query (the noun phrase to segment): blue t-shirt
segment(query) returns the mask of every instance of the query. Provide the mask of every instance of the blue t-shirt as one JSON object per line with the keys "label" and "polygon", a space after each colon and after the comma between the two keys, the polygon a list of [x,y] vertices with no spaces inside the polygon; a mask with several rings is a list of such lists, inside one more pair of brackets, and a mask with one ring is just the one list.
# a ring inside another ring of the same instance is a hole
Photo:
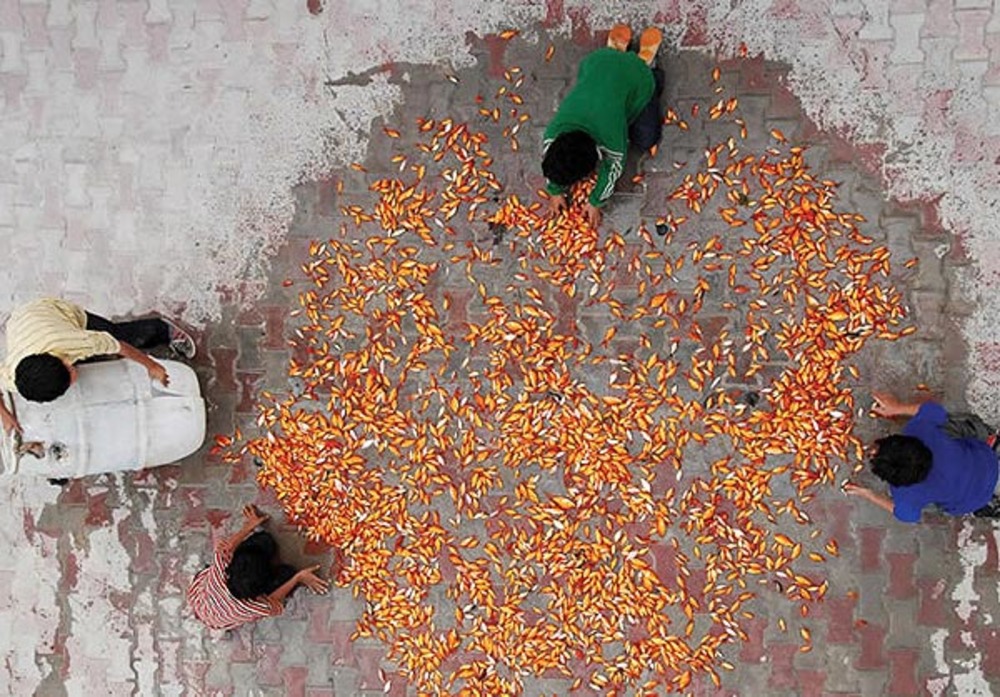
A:
{"label": "blue t-shirt", "polygon": [[921,405],[917,413],[905,426],[902,434],[918,438],[932,452],[932,466],[926,479],[916,484],[905,486],[890,486],[896,519],[905,522],[918,522],[923,508],[929,504],[936,504],[949,514],[958,515],[970,513],[984,506],[991,500],[998,477],[998,464],[996,455],[985,442],[969,438],[957,439],[948,436],[941,428],[947,421],[947,411],[940,405],[930,401]]}

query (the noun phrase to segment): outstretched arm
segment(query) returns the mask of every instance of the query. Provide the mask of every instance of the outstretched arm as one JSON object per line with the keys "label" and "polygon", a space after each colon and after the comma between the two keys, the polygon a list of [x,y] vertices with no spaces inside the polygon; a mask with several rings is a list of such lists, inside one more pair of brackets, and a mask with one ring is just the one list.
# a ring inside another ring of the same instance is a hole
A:
{"label": "outstretched arm", "polygon": [[874,400],[873,411],[878,415],[887,418],[892,418],[902,416],[912,417],[918,412],[921,405],[920,403],[905,403],[886,393],[874,392],[872,393]]}
{"label": "outstretched arm", "polygon": [[891,499],[882,495],[878,494],[867,488],[848,481],[844,486],[844,490],[846,494],[854,496],[859,496],[882,508],[890,513],[894,513],[894,505]]}
{"label": "outstretched arm", "polygon": [[122,356],[139,364],[145,367],[151,379],[157,380],[165,386],[169,385],[169,378],[165,368],[146,354],[123,341],[119,341],[120,347],[120,352]]}
{"label": "outstretched arm", "polygon": [[244,506],[243,513],[245,520],[244,524],[236,533],[225,539],[224,544],[233,550],[253,533],[254,529],[268,520],[268,516],[262,513],[252,504]]}
{"label": "outstretched arm", "polygon": [[328,590],[329,586],[328,582],[318,577],[315,573],[320,567],[320,565],[315,565],[304,569],[300,570],[290,579],[273,591],[268,597],[271,601],[278,602],[283,602],[286,597],[294,590],[297,585],[304,584],[316,593],[324,593]]}

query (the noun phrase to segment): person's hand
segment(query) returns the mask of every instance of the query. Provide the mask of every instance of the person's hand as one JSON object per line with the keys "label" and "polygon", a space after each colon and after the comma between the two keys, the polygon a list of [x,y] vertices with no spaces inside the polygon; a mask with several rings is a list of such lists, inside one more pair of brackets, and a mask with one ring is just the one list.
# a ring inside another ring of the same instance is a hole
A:
{"label": "person's hand", "polygon": [[5,433],[9,434],[15,431],[18,435],[23,436],[23,429],[15,417],[4,409],[0,414],[0,420],[2,420],[2,426]]}
{"label": "person's hand", "polygon": [[249,527],[255,527],[263,524],[269,520],[269,516],[263,513],[252,504],[247,504],[243,509],[243,514]]}
{"label": "person's hand", "polygon": [[322,594],[326,593],[329,588],[329,583],[325,580],[318,577],[315,572],[321,568],[319,564],[300,570],[296,574],[296,578],[298,582],[306,586],[315,593]]}
{"label": "person's hand", "polygon": [[147,367],[147,371],[151,379],[160,382],[165,387],[169,386],[169,377],[164,366],[154,361]]}
{"label": "person's hand", "polygon": [[872,394],[874,402],[872,410],[875,414],[884,418],[892,418],[902,413],[901,408],[901,403],[895,398],[887,393],[873,392]]}
{"label": "person's hand", "polygon": [[842,488],[845,494],[853,496],[863,496],[870,491],[867,488],[850,481],[849,481],[844,484]]}
{"label": "person's hand", "polygon": [[591,227],[596,229],[600,226],[602,218],[602,211],[588,202],[584,206],[584,213]]}
{"label": "person's hand", "polygon": [[548,202],[547,216],[551,218],[557,216],[568,207],[565,195],[553,195],[549,197]]}

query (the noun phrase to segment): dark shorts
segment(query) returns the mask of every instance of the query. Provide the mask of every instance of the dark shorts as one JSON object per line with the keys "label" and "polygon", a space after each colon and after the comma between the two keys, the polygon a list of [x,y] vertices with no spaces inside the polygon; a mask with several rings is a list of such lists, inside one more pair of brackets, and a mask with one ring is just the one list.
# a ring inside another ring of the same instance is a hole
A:
{"label": "dark shorts", "polygon": [[662,137],[663,121],[663,113],[661,105],[661,99],[665,82],[664,72],[659,67],[651,68],[653,74],[655,86],[653,95],[649,102],[640,114],[629,126],[629,141],[633,146],[642,150],[647,150],[659,143]]}

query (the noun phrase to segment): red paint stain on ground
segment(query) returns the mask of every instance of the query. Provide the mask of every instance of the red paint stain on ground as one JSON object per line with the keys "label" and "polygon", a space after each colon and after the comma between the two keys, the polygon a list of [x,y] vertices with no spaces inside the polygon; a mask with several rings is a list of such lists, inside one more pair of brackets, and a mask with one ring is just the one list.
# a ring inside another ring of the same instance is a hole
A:
{"label": "red paint stain on ground", "polygon": [[949,232],[944,226],[940,217],[939,204],[944,194],[938,196],[912,200],[913,201],[897,202],[902,209],[919,213],[921,217],[923,232],[929,236],[944,236]]}
{"label": "red paint stain on ground", "polygon": [[29,510],[24,510],[22,516],[24,533],[29,542],[34,543],[34,534],[36,529],[34,520]]}
{"label": "red paint stain on ground", "polygon": [[874,173],[880,173],[888,147],[885,143],[865,143],[857,145],[856,149],[859,157],[858,161],[864,170]]}
{"label": "red paint stain on ground", "polygon": [[313,15],[318,15],[322,13],[323,7],[322,0],[307,0],[307,8],[309,12]]}
{"label": "red paint stain on ground", "polygon": [[666,5],[664,9],[659,10],[654,16],[652,24],[654,25],[671,24],[680,22],[682,18],[678,0],[670,0]]}
{"label": "red paint stain on ground", "polygon": [[799,17],[801,13],[798,4],[795,0],[776,0],[769,9],[767,13],[770,16],[783,19],[789,19]]}
{"label": "red paint stain on ground", "polygon": [[559,25],[565,17],[564,0],[546,0],[546,5],[547,13],[545,18],[542,23],[542,26],[547,29],[553,28]]}
{"label": "red paint stain on ground", "polygon": [[81,505],[85,503],[87,499],[87,495],[86,490],[83,484],[80,480],[72,480],[69,484],[63,487],[58,498],[58,502],[62,505],[72,505],[74,504]]}
{"label": "red paint stain on ground", "polygon": [[809,119],[803,119],[802,139],[808,141],[812,138],[821,139],[828,148],[828,157],[831,162],[839,162],[857,165],[864,173],[878,178],[883,185],[887,184],[883,172],[883,158],[887,148],[886,144],[881,142],[854,144],[846,134],[829,130],[822,130]]}
{"label": "red paint stain on ground", "polygon": [[225,521],[231,517],[231,513],[227,510],[221,509],[213,509],[208,510],[205,514],[205,518],[213,528],[219,528]]}
{"label": "red paint stain on ground", "polygon": [[694,8],[688,18],[688,28],[681,42],[682,46],[704,46],[708,44],[707,27],[707,15],[704,8]]}
{"label": "red paint stain on ground", "polygon": [[488,73],[491,77],[498,78],[502,78],[506,69],[504,61],[504,56],[508,41],[497,35],[489,35],[483,39],[489,53]]}
{"label": "red paint stain on ground", "polygon": [[87,503],[88,513],[85,519],[85,524],[89,526],[102,526],[111,522],[111,513],[107,503],[108,494],[105,492],[89,498]]}
{"label": "red paint stain on ground", "polygon": [[67,591],[75,589],[77,585],[79,576],[79,566],[75,554],[69,552],[66,557],[65,568],[61,579],[60,586],[62,590]]}
{"label": "red paint stain on ground", "polygon": [[572,40],[575,44],[583,46],[591,46],[595,40],[589,24],[589,11],[585,8],[573,8],[567,12],[572,24]]}
{"label": "red paint stain on ground", "polygon": [[186,509],[182,521],[182,526],[195,526],[203,524],[206,519],[206,511],[202,497],[200,492],[190,487],[184,487],[179,490],[180,497]]}

